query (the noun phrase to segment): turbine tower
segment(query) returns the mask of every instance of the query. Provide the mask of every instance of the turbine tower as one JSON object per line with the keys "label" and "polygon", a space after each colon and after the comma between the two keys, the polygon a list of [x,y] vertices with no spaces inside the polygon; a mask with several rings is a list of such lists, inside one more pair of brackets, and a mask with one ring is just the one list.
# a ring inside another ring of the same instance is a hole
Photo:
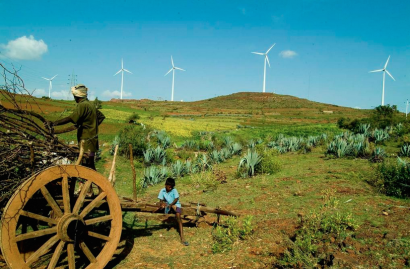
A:
{"label": "turbine tower", "polygon": [[55,76],[49,79],[44,77],[41,77],[44,79],[49,81],[49,97],[51,100],[51,94],[52,84],[52,80],[58,75],[55,75]]}
{"label": "turbine tower", "polygon": [[406,105],[406,118],[407,120],[408,109],[409,103],[408,98],[405,103]]}
{"label": "turbine tower", "polygon": [[255,52],[251,52],[254,54],[263,55],[265,59],[264,60],[264,71],[263,88],[263,92],[265,92],[266,78],[266,64],[267,62],[270,68],[269,58],[268,60],[268,54],[270,50],[274,47],[276,43],[274,43],[266,52],[266,53]]}
{"label": "turbine tower", "polygon": [[121,90],[120,99],[124,99],[122,98],[123,96],[123,79],[124,71],[129,73],[132,74],[132,73],[123,67],[123,60],[122,58],[121,64],[121,68],[114,76],[121,72],[122,73],[121,80]]}
{"label": "turbine tower", "polygon": [[171,57],[172,68],[165,74],[165,76],[171,72],[171,71],[173,72],[172,87],[171,101],[174,101],[174,84],[175,70],[178,70],[185,71],[185,70],[178,67],[174,66],[174,64],[172,56]]}
{"label": "turbine tower", "polygon": [[385,85],[385,73],[387,73],[395,82],[395,79],[393,77],[386,68],[387,68],[388,63],[390,58],[390,54],[385,64],[383,69],[375,70],[369,72],[369,73],[374,72],[383,72],[383,83],[382,94],[382,98],[381,105],[384,106],[384,101]]}

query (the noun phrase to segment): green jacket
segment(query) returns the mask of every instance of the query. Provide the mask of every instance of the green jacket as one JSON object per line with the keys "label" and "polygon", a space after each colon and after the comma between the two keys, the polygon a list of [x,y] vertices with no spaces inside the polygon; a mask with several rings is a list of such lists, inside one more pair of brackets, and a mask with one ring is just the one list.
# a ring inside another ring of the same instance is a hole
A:
{"label": "green jacket", "polygon": [[85,140],[84,147],[84,151],[94,152],[98,151],[99,147],[98,142],[98,125],[106,118],[95,106],[93,102],[91,102],[87,99],[83,99],[77,104],[75,109],[71,115],[69,116],[78,128],[77,133],[78,144],[81,140]]}

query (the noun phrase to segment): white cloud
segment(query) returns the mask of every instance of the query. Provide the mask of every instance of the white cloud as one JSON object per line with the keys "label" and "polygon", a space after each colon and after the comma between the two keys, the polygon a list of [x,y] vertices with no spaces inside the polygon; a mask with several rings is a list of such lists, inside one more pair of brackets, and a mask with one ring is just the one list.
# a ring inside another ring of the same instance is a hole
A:
{"label": "white cloud", "polygon": [[[120,91],[111,91],[107,90],[102,93],[102,95],[103,97],[108,98],[120,98],[121,94]],[[132,93],[123,91],[123,99],[124,97],[128,97],[132,96]]]}
{"label": "white cloud", "polygon": [[285,51],[281,51],[279,54],[279,56],[280,56],[284,58],[293,58],[298,55],[295,51],[289,50],[283,50]]}
{"label": "white cloud", "polygon": [[14,40],[9,41],[7,45],[3,44],[0,44],[0,58],[2,54],[12,59],[23,60],[33,60],[40,59],[42,55],[48,51],[48,47],[46,43],[42,39],[38,40],[35,40],[33,34],[28,37],[24,36],[18,38]]}
{"label": "white cloud", "polygon": [[[67,100],[73,99],[71,92],[72,91],[65,90],[55,91],[51,90],[51,97],[52,99]],[[47,95],[48,97],[48,93],[47,91]]]}
{"label": "white cloud", "polygon": [[357,106],[355,107],[353,108],[355,109],[360,109],[362,108]]}
{"label": "white cloud", "polygon": [[43,89],[35,89],[34,91],[33,89],[32,95],[37,97],[48,96],[48,92],[47,92]]}

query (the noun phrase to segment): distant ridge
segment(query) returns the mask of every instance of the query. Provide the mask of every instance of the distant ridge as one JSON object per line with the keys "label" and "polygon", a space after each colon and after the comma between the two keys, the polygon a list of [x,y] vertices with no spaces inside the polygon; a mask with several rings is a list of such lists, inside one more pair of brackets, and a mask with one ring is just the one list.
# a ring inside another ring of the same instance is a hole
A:
{"label": "distant ridge", "polygon": [[316,102],[293,96],[270,93],[254,92],[240,92],[227,95],[194,102],[191,103],[200,106],[204,105],[214,107],[219,105],[225,109],[235,109],[258,108],[284,108],[282,109],[291,108],[299,108],[333,110],[349,110],[354,108],[342,107],[335,105]]}

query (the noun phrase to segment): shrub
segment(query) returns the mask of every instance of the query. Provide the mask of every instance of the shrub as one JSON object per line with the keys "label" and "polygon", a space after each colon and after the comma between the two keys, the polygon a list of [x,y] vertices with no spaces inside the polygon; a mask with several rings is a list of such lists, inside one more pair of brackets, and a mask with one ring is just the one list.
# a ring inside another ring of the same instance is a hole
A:
{"label": "shrub", "polygon": [[119,146],[118,154],[120,155],[129,157],[129,144],[133,145],[132,146],[133,152],[134,157],[142,157],[144,151],[148,148],[148,144],[146,142],[146,138],[150,130],[139,125],[129,125],[122,129],[119,133],[114,140],[113,144],[117,143]]}
{"label": "shrub", "polygon": [[137,113],[133,112],[127,119],[127,122],[130,123],[135,123],[138,119],[139,121],[140,117]]}
{"label": "shrub", "polygon": [[301,217],[299,228],[292,239],[292,243],[285,252],[283,257],[280,258],[277,265],[282,269],[284,265],[287,268],[313,268],[325,262],[326,256],[322,249],[324,242],[330,242],[329,246],[332,242],[334,245],[328,247],[337,248],[343,246],[342,242],[358,228],[357,221],[353,218],[351,213],[341,213],[338,209],[339,200],[334,196],[335,190],[325,190],[322,197],[323,201],[323,205],[319,209]]}
{"label": "shrub", "polygon": [[410,165],[398,157],[397,162],[384,162],[379,165],[376,170],[376,179],[374,182],[381,192],[385,193],[386,195],[399,197],[402,198],[410,198]]}
{"label": "shrub", "polygon": [[262,158],[260,167],[258,165],[258,170],[263,173],[272,174],[279,172],[281,169],[281,164],[279,160],[277,155],[278,155],[277,151],[271,150],[265,150],[261,155]]}

